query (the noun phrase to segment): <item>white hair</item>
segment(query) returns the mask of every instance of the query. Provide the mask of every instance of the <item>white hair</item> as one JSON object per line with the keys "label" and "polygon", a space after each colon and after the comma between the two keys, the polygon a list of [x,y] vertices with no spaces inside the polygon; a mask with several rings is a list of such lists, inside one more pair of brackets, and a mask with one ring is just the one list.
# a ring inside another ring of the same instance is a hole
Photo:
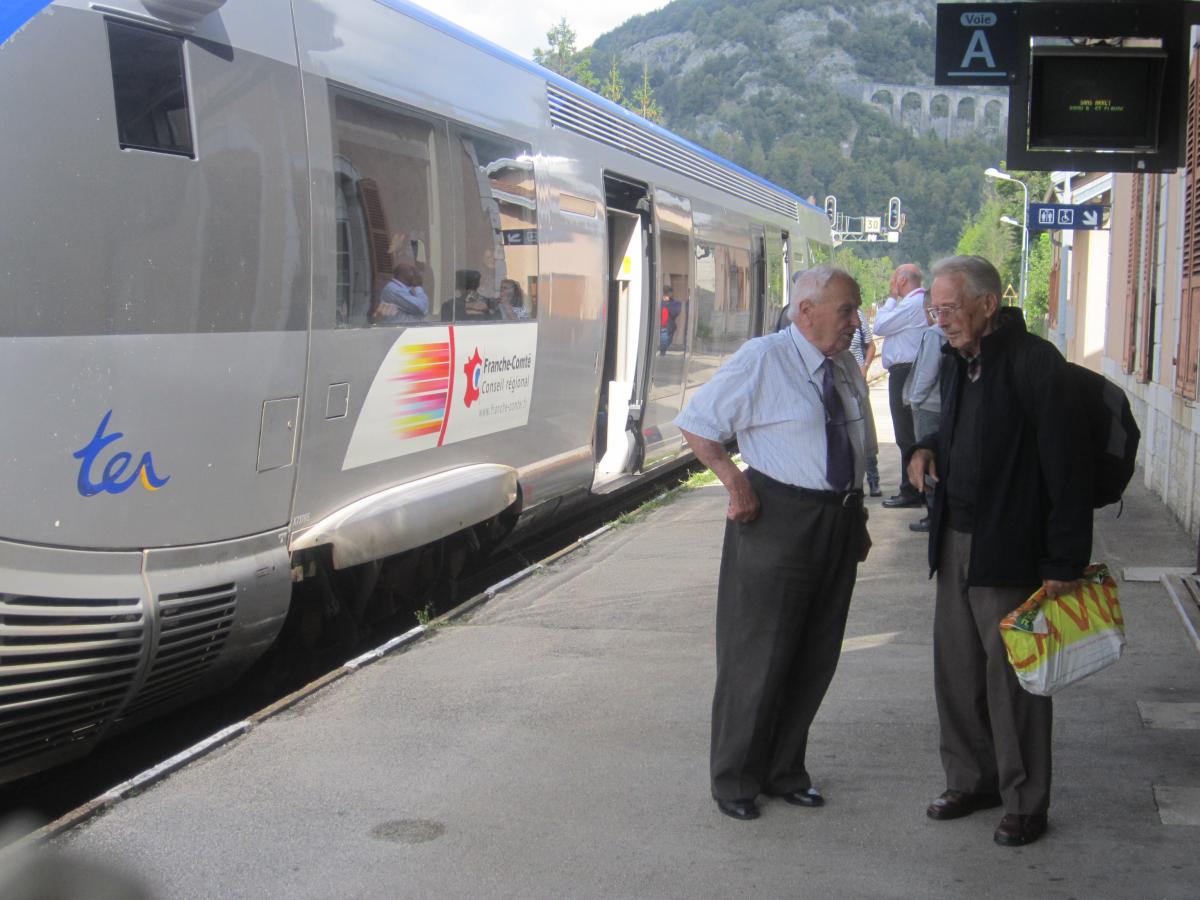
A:
{"label": "white hair", "polygon": [[1001,277],[991,262],[981,256],[961,255],[941,259],[932,266],[932,274],[934,278],[961,275],[972,299],[992,292],[998,299],[1002,296]]}
{"label": "white hair", "polygon": [[817,303],[823,302],[823,293],[830,282],[836,278],[842,278],[856,284],[852,275],[840,267],[828,264],[822,264],[796,273],[792,278],[788,312],[789,318],[794,318],[802,301],[807,299]]}

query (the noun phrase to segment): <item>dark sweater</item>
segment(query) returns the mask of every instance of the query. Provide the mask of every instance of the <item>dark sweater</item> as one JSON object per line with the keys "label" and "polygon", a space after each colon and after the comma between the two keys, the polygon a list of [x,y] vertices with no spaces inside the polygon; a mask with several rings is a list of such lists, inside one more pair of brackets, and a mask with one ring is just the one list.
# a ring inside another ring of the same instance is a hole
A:
{"label": "dark sweater", "polygon": [[963,382],[958,411],[950,444],[949,464],[946,468],[947,476],[952,472],[952,477],[944,477],[949,526],[958,532],[971,533],[974,529],[974,507],[980,479],[980,427],[983,385],[981,381],[972,382],[968,379]]}
{"label": "dark sweater", "polygon": [[[1002,308],[997,329],[981,339],[982,371],[975,385],[979,391],[978,425],[979,475],[976,486],[968,583],[973,586],[1034,588],[1045,579],[1070,580],[1078,577],[1090,561],[1092,534],[1090,463],[1082,438],[1086,427],[1070,387],[1064,359],[1052,344],[1027,332],[1019,309]],[[931,571],[936,571],[943,529],[948,526],[946,481],[955,479],[951,443],[966,382],[966,361],[947,343],[940,382],[943,414],[939,433],[915,444],[919,448],[935,450],[941,484],[935,493],[930,532],[929,557]]]}

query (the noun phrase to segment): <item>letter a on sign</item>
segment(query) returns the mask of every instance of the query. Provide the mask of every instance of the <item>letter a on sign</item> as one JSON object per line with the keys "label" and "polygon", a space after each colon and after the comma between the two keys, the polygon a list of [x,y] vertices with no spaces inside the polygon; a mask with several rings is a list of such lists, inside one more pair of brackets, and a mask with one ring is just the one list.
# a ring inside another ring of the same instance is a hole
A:
{"label": "letter a on sign", "polygon": [[989,69],[996,69],[996,64],[985,34],[983,30],[975,30],[971,37],[965,54],[960,65],[961,69],[966,70],[970,69],[972,61],[976,59],[981,59]]}
{"label": "letter a on sign", "polygon": [[978,5],[971,3],[953,3],[939,2],[937,6],[937,33],[935,59],[935,85],[998,85],[1011,80],[1022,39],[1018,31],[1018,9],[1029,4],[1009,3]]}

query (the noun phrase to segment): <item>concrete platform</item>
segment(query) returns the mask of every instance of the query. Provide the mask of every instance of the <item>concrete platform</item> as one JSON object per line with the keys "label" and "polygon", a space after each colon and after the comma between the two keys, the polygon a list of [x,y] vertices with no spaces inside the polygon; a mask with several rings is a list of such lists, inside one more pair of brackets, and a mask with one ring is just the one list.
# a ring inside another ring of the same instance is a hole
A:
{"label": "concrete platform", "polygon": [[[738,823],[717,813],[707,785],[708,714],[712,688],[714,593],[726,497],[720,485],[688,492],[507,591],[460,622],[401,653],[367,666],[53,842],[54,852],[119,864],[162,897],[946,897],[1195,897],[1200,890],[1200,734],[1188,727],[1200,698],[1200,659],[1159,583],[1121,583],[1129,645],[1122,662],[1056,697],[1055,788],[1048,837],[1031,847],[1011,849],[994,845],[995,811],[941,824],[924,817],[925,804],[942,790],[931,669],[932,587],[925,574],[925,536],[907,530],[919,511],[872,508],[873,554],[860,572],[842,663],[812,732],[809,766],[829,803],[816,811],[767,800],[759,821]],[[1124,513],[1098,512],[1095,556],[1113,568],[1185,566],[1196,550],[1164,507],[1137,485],[1127,495]],[[888,446],[881,458],[886,490],[897,482],[897,452]]]}

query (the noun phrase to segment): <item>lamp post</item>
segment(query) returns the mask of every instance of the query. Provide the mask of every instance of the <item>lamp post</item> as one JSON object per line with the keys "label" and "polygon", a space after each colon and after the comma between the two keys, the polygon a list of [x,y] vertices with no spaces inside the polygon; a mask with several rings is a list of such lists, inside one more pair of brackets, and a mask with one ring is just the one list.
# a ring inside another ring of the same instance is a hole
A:
{"label": "lamp post", "polygon": [[990,167],[983,173],[987,178],[1015,182],[1022,187],[1024,195],[1022,220],[1020,224],[1005,215],[1000,221],[1020,226],[1022,230],[1019,301],[1020,307],[1024,309],[1027,292],[1028,259],[1029,251],[1029,234],[1027,225],[1028,207],[1028,188],[1024,182],[994,167]]}

